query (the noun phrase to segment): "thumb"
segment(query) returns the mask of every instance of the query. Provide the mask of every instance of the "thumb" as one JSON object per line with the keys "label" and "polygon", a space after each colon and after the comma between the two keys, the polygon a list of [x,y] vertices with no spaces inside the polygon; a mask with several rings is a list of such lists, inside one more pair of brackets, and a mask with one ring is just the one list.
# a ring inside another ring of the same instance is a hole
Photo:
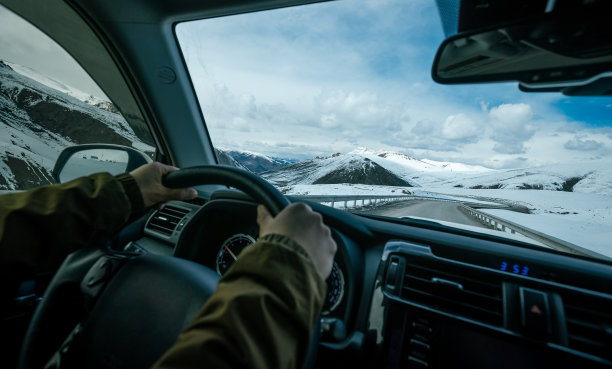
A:
{"label": "thumb", "polygon": [[267,209],[264,205],[259,205],[257,208],[257,223],[259,224],[260,228],[260,229],[266,225],[269,221],[271,221],[272,217],[268,210]]}

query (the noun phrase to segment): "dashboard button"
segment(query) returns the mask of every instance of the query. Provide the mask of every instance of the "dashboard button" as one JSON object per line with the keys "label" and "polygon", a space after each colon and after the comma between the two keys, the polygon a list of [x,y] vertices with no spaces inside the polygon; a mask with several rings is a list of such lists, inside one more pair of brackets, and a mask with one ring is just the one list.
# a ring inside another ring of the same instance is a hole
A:
{"label": "dashboard button", "polygon": [[548,295],[544,292],[526,288],[524,287],[520,287],[521,311],[522,325],[525,330],[530,333],[537,336],[544,336],[550,334],[550,311],[548,303]]}
{"label": "dashboard button", "polygon": [[392,293],[399,295],[401,294],[402,285],[404,274],[405,261],[402,257],[394,255],[389,260],[386,274],[385,279],[385,286],[386,290]]}

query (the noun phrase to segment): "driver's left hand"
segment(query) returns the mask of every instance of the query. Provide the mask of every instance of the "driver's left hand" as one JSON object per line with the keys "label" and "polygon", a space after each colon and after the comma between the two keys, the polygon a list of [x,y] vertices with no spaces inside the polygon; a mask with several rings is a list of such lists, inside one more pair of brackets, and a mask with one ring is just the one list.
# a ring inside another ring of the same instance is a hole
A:
{"label": "driver's left hand", "polygon": [[147,207],[155,205],[158,209],[166,202],[172,200],[189,200],[197,197],[197,191],[191,188],[173,189],[168,188],[162,185],[162,178],[165,174],[179,170],[178,168],[157,162],[151,162],[134,170],[130,173],[136,181],[139,187],[143,197],[145,206]]}

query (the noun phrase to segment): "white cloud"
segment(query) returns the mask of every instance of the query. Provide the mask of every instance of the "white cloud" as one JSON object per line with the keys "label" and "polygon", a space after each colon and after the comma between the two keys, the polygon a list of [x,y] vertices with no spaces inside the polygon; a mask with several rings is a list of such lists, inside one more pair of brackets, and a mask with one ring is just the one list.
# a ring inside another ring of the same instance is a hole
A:
{"label": "white cloud", "polygon": [[531,108],[528,104],[522,103],[516,104],[502,104],[490,109],[489,114],[494,123],[512,127],[519,126],[533,117],[533,113]]}
{"label": "white cloud", "polygon": [[321,117],[319,120],[323,128],[339,128],[341,127],[345,129],[359,127],[363,130],[367,130],[373,128],[380,131],[382,129],[396,129],[407,117],[402,106],[390,101],[384,101],[377,96],[379,95],[369,92],[361,92],[347,91],[339,89],[331,90],[326,89],[313,98],[312,111]]}
{"label": "white cloud", "polygon": [[519,154],[525,152],[524,143],[532,137],[536,131],[536,126],[532,124],[533,112],[529,104],[522,103],[516,104],[504,104],[494,107],[489,110],[489,122],[492,129],[491,138],[498,143],[493,147],[496,152],[504,154]]}
{"label": "white cloud", "polygon": [[442,130],[442,136],[447,139],[452,140],[459,140],[471,138],[478,135],[480,131],[480,129],[477,124],[463,113],[448,116],[443,125]]}

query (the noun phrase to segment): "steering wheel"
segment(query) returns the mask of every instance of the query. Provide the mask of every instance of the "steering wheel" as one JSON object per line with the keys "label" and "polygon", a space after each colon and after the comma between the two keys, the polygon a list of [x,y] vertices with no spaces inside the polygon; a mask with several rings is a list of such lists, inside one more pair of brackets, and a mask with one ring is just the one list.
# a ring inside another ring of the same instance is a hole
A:
{"label": "steering wheel", "polygon": [[[112,251],[107,248],[82,249],[69,255],[54,276],[35,312],[25,337],[18,368],[66,367],[95,368],[148,368],[173,344],[177,336],[192,320],[205,302],[215,290],[219,275],[203,265],[175,257],[151,255],[138,255]],[[216,165],[186,168],[166,175],[162,183],[171,189],[206,184],[220,184],[234,187],[245,192],[258,202],[264,204],[274,216],[290,203],[288,199],[269,183],[253,174],[237,168]],[[318,336],[314,334],[309,363],[318,344]]]}

